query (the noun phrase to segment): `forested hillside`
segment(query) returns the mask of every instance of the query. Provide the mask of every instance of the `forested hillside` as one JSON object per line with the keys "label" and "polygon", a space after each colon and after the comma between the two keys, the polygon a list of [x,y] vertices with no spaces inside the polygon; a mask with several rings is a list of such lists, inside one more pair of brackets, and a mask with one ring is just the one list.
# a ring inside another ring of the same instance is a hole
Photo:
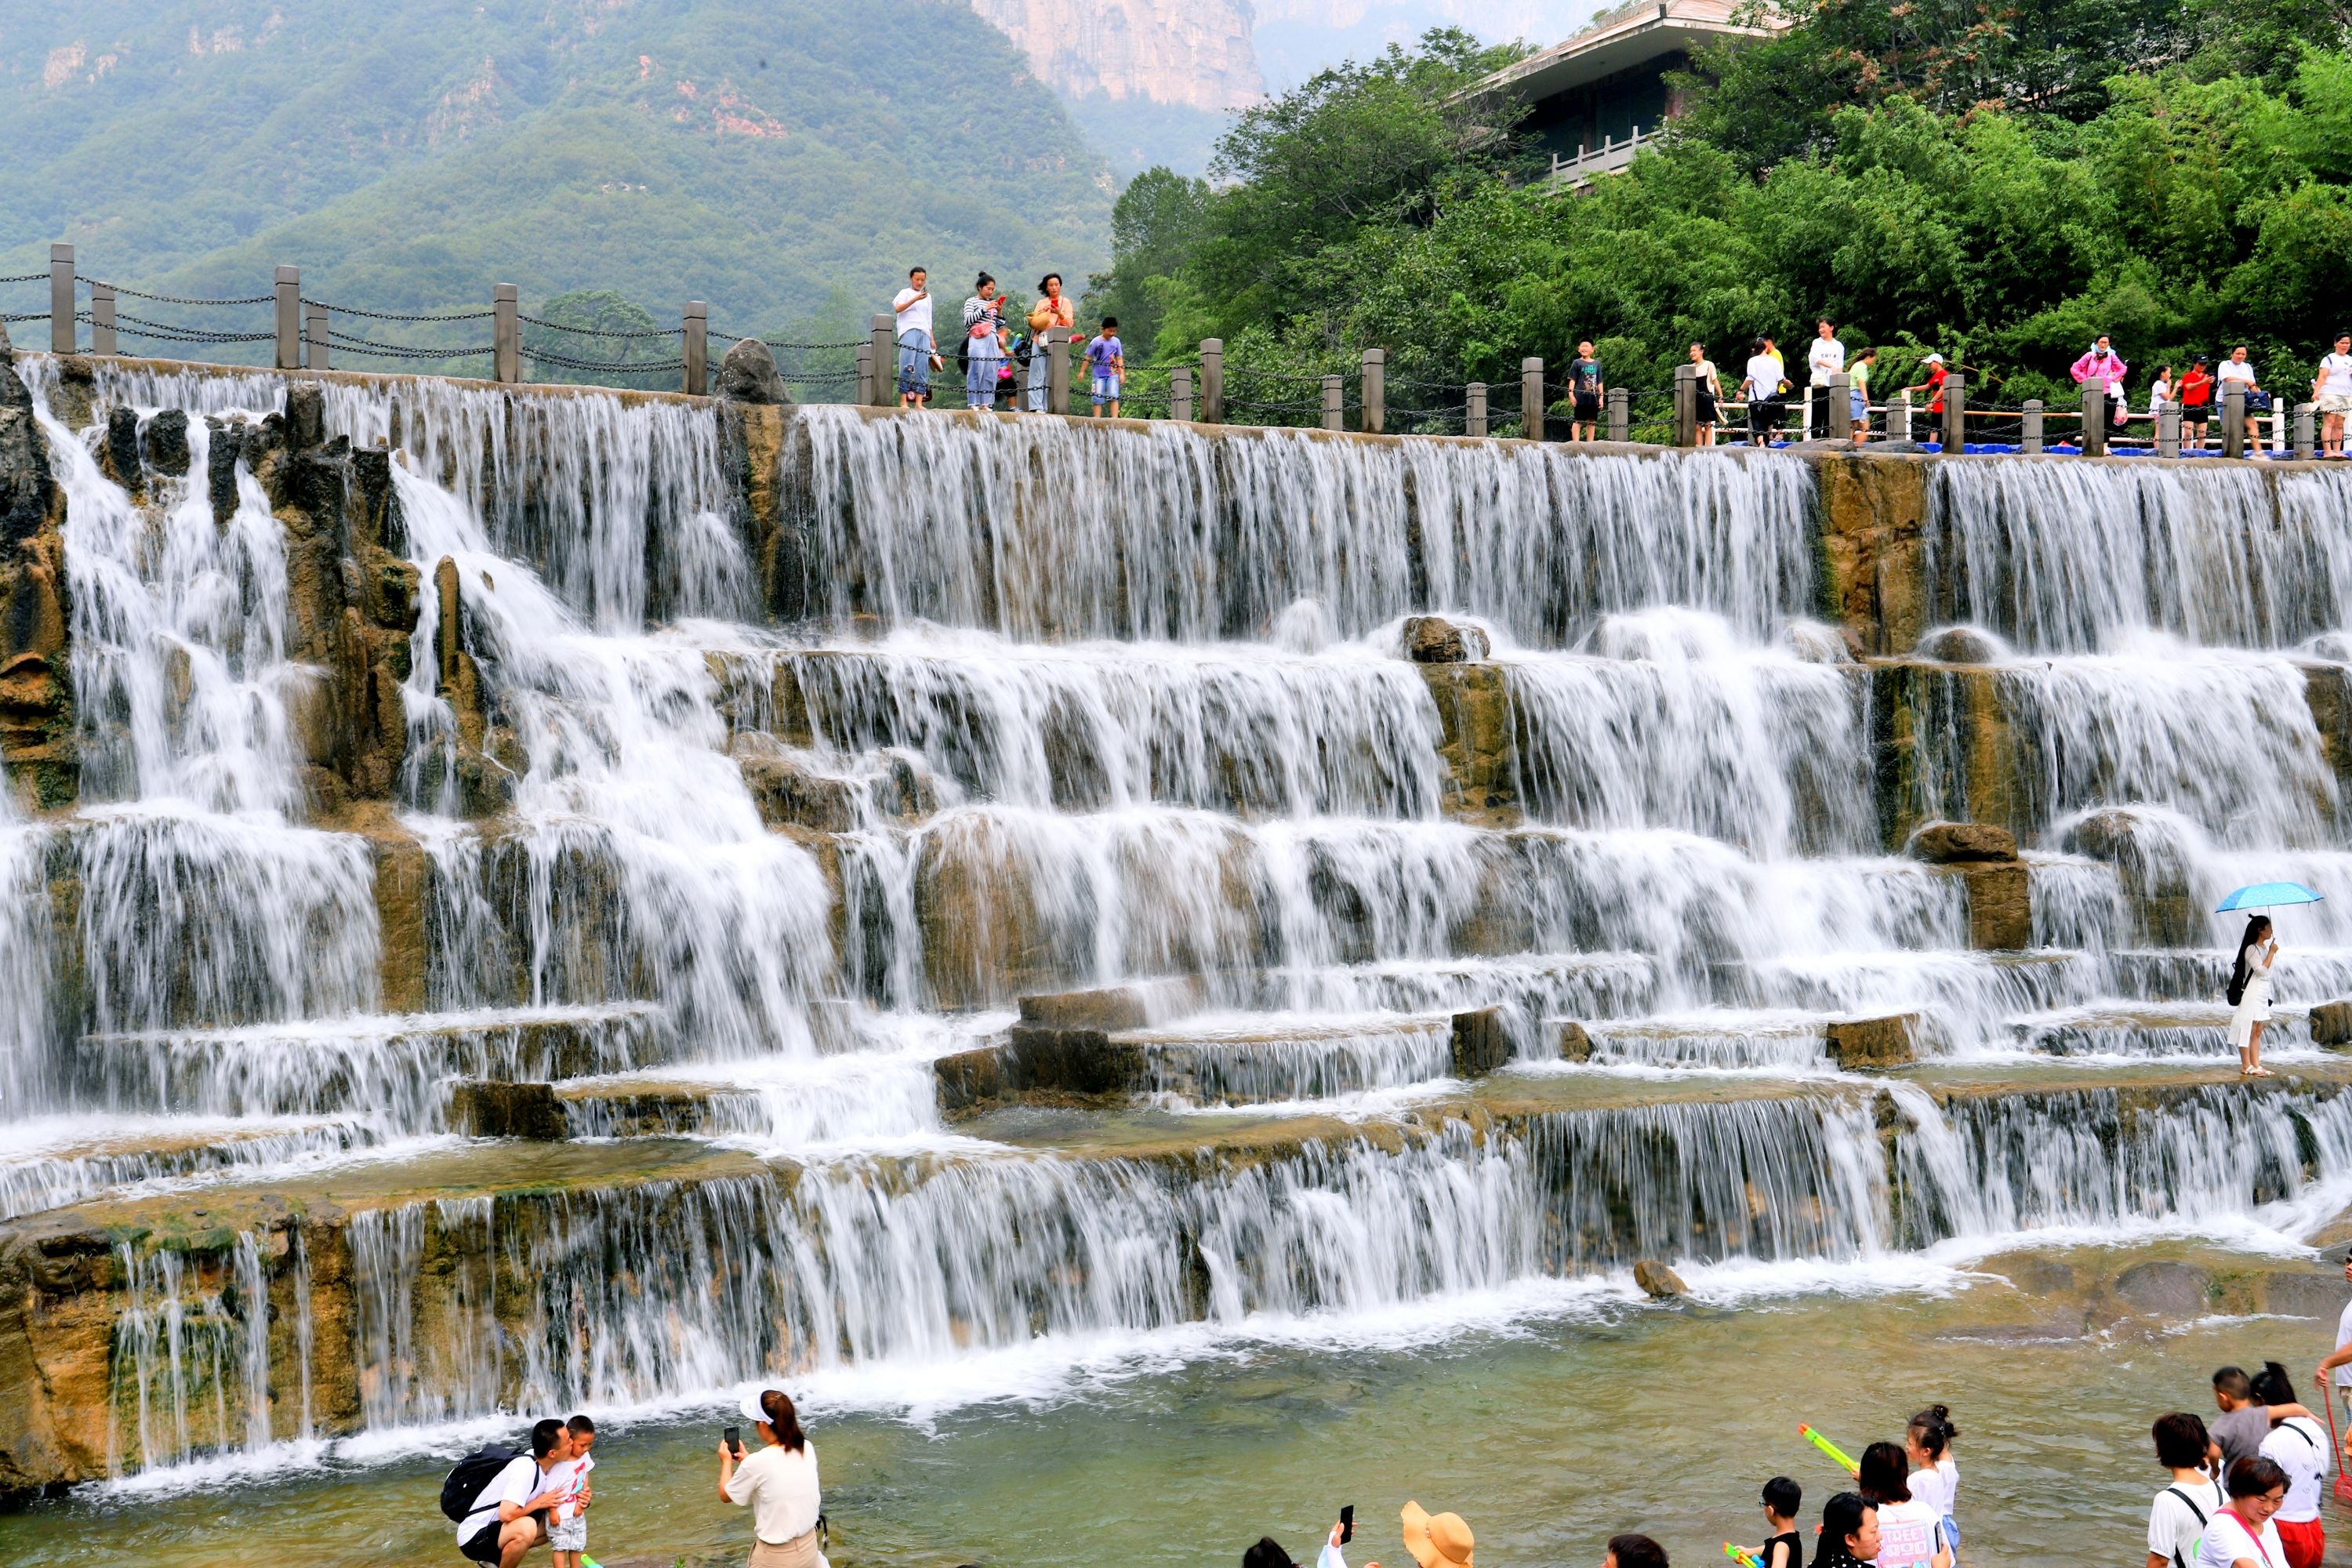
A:
{"label": "forested hillside", "polygon": [[2345,0],[2058,0],[2032,8],[1950,0],[1892,8],[1875,0],[1797,0],[1787,36],[1712,58],[1668,147],[1578,195],[1538,181],[1505,107],[1465,90],[1501,57],[1456,33],[1320,78],[1242,118],[1220,147],[1221,188],[1156,171],[1129,185],[1114,217],[1118,264],[1094,290],[1139,340],[1172,358],[1206,335],[1226,340],[1228,366],[1340,371],[1368,344],[1391,349],[1391,384],[1514,384],[1522,354],[1564,361],[1580,337],[1595,339],[1612,382],[1662,390],[1694,339],[1737,366],[1752,334],[1802,335],[1827,311],[1849,344],[1885,347],[1879,385],[1897,385],[1931,346],[1963,361],[2000,401],[2074,395],[2064,369],[2099,331],[2114,333],[2139,398],[2156,366],[2248,342],[2269,385],[2307,397],[2311,364],[2352,313],[2352,66]]}
{"label": "forested hillside", "polygon": [[957,0],[373,0],[297,5],[276,0],[13,0],[0,10],[0,274],[35,270],[54,237],[76,242],[85,271],[170,293],[263,292],[273,263],[302,265],[307,292],[394,310],[479,304],[495,280],[519,283],[527,305],[572,289],[612,289],[670,322],[686,298],[706,298],[719,330],[771,329],[816,310],[856,321],[920,259],[952,290],[980,264],[1013,277],[1101,264],[1112,192],[1109,174],[1007,39]]}

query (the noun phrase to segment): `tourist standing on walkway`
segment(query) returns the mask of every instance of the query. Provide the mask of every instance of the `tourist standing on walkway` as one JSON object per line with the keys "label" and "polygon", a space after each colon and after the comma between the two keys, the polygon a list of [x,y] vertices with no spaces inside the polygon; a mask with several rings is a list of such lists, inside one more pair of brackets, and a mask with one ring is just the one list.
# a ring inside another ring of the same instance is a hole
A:
{"label": "tourist standing on walkway", "polygon": [[1832,433],[1836,415],[1829,406],[1831,378],[1845,370],[1845,347],[1837,340],[1832,321],[1824,318],[1818,320],[1816,337],[1808,347],[1807,363],[1809,375],[1805,433],[1809,437],[1817,433],[1826,439]]}
{"label": "tourist standing on walkway", "polygon": [[769,1389],[745,1398],[741,1409],[766,1447],[740,1460],[726,1441],[719,1443],[719,1492],[723,1500],[752,1510],[755,1538],[748,1568],[816,1568],[820,1561],[816,1527],[822,1510],[816,1453],[800,1426],[793,1402],[782,1391]]}
{"label": "tourist standing on walkway", "polygon": [[1848,369],[1850,385],[1847,412],[1853,439],[1856,445],[1866,443],[1869,427],[1869,385],[1876,356],[1876,349],[1866,349]]}
{"label": "tourist standing on walkway", "polygon": [[2160,368],[2150,385],[2148,402],[2147,416],[2151,422],[2152,440],[2154,432],[2160,430],[2160,423],[2166,405],[2174,401],[2173,371],[2168,363]]}
{"label": "tourist standing on walkway", "polygon": [[[1947,368],[1941,353],[1932,352],[1926,356],[1922,382],[1902,388],[1905,395],[1924,391],[1931,394],[1927,411],[1932,426],[1945,409],[1945,384],[1948,378]],[[1913,439],[1918,439],[1918,433],[1914,431]]]}
{"label": "tourist standing on walkway", "polygon": [[1075,303],[1063,292],[1063,279],[1057,272],[1049,272],[1039,281],[1040,296],[1027,314],[1031,348],[1024,407],[1031,412],[1047,412],[1050,390],[1049,355],[1047,350],[1049,331],[1073,331],[1075,325]]}
{"label": "tourist standing on walkway", "polygon": [[2105,393],[2112,422],[2122,425],[2128,416],[2124,383],[2128,367],[2112,347],[2109,335],[2102,333],[2071,368],[2072,378],[2080,385],[2098,385]]}
{"label": "tourist standing on walkway", "polygon": [[927,268],[919,267],[910,268],[908,286],[898,293],[892,304],[896,319],[897,379],[901,408],[924,408],[931,394],[930,374],[943,367],[935,351],[933,300],[928,289]]}
{"label": "tourist standing on walkway", "polygon": [[1594,354],[1594,345],[1588,340],[1577,344],[1577,357],[1570,363],[1568,384],[1572,404],[1571,441],[1591,441],[1599,439],[1601,412],[1605,393],[1601,366]]}
{"label": "tourist standing on walkway", "polygon": [[2189,370],[2181,376],[2179,385],[2179,398],[2181,407],[2184,451],[2200,450],[2206,439],[2215,393],[2215,382],[2210,372],[2208,359],[2202,355],[2195,357]]}
{"label": "tourist standing on walkway", "polygon": [[976,410],[992,407],[996,394],[999,366],[1006,353],[1006,332],[996,282],[991,275],[982,271],[976,279],[975,293],[965,301],[961,314],[965,332],[966,389],[968,406]]}
{"label": "tourist standing on walkway", "polygon": [[1719,421],[1722,393],[1717,367],[1706,356],[1704,343],[1693,342],[1689,350],[1690,362],[1696,366],[1696,444],[1704,447],[1715,445],[1717,426]]}
{"label": "tourist standing on walkway", "polygon": [[2314,405],[2322,421],[2319,452],[2322,457],[2346,457],[2347,416],[2352,416],[2352,333],[2337,333],[2331,353],[2323,357],[2313,384]]}
{"label": "tourist standing on walkway", "polygon": [[1778,429],[1783,408],[1780,396],[1786,384],[1784,365],[1769,336],[1754,339],[1743,382],[1743,395],[1747,402],[1751,447],[1765,447]]}
{"label": "tourist standing on walkway", "polygon": [[2226,996],[2233,1008],[2230,1025],[2230,1043],[2240,1054],[2242,1076],[2273,1076],[2260,1062],[2260,1042],[2264,1024],[2268,1021],[2272,971],[2279,950],[2269,917],[2258,914],[2251,917],[2242,935]]}
{"label": "tourist standing on walkway", "polygon": [[2210,1440],[2205,1423],[2193,1414],[2175,1412],[2158,1418],[2151,1430],[2158,1461],[2171,1472],[2171,1481],[2155,1495],[2149,1514],[2147,1568],[2191,1568],[2199,1562],[2200,1541],[2211,1519],[2227,1505],[2227,1497],[2219,1480],[2206,1468]]}

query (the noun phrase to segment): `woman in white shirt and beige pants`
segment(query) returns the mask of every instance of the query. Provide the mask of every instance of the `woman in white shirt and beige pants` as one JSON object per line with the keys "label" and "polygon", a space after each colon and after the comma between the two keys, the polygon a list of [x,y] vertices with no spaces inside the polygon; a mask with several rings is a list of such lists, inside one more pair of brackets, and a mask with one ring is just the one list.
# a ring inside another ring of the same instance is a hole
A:
{"label": "woman in white shirt and beige pants", "polygon": [[769,1447],[740,1459],[725,1440],[719,1444],[719,1493],[726,1502],[752,1509],[755,1537],[748,1568],[817,1568],[824,1562],[816,1542],[821,1498],[815,1452],[799,1425],[793,1403],[782,1391],[771,1389],[745,1398],[742,1411]]}

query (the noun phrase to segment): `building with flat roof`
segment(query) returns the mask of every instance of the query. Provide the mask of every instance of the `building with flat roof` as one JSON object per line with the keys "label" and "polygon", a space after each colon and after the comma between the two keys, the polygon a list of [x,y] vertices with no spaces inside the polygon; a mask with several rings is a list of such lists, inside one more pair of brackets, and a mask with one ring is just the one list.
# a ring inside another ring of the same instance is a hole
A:
{"label": "building with flat roof", "polygon": [[1522,126],[1551,157],[1551,178],[1575,184],[1629,164],[1637,150],[1681,110],[1678,100],[1666,79],[1667,73],[1690,69],[1696,47],[1727,37],[1767,37],[1787,24],[1769,12],[1757,21],[1747,18],[1751,8],[1735,0],[1639,0],[1601,14],[1587,30],[1497,72],[1484,84],[1486,90],[1506,92],[1528,106]]}

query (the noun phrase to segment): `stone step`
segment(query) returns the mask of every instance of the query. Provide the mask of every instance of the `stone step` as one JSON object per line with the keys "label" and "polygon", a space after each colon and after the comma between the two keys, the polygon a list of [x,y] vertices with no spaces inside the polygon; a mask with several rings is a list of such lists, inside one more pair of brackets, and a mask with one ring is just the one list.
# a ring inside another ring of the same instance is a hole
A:
{"label": "stone step", "polygon": [[164,1183],[186,1186],[250,1174],[375,1149],[385,1141],[382,1126],[364,1119],[234,1121],[192,1116],[135,1118],[48,1118],[0,1128],[0,1222],[89,1201],[123,1189]]}
{"label": "stone step", "polygon": [[[2021,1048],[2059,1056],[2234,1058],[2227,1040],[2231,1008],[2223,1001],[2096,1005],[2010,1021]],[[2265,1051],[2313,1046],[2312,1008],[2282,1002],[2274,1005],[2262,1040]]]}

